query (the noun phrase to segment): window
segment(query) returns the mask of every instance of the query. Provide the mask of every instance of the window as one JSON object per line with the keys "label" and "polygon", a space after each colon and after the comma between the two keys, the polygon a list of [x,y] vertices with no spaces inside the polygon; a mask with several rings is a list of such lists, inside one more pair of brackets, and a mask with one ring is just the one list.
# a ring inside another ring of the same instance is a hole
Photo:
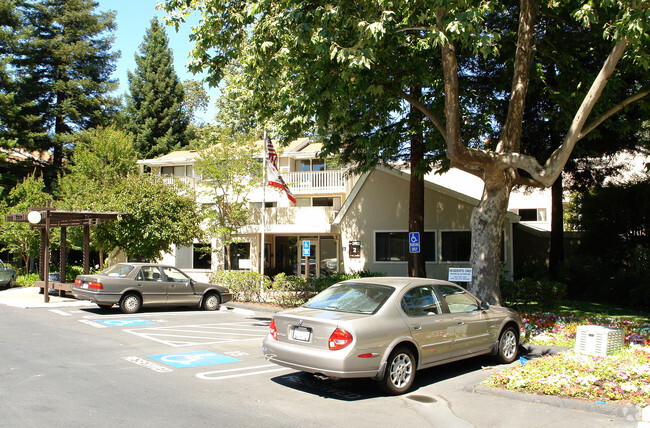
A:
{"label": "window", "polygon": [[459,287],[444,285],[440,285],[439,289],[451,313],[473,312],[479,309],[479,305],[476,299]]}
{"label": "window", "polygon": [[439,300],[433,288],[426,286],[420,286],[422,287],[417,287],[407,292],[402,299],[401,306],[406,314],[413,317],[418,316],[425,316],[435,314],[441,314],[443,311]]}
{"label": "window", "polygon": [[516,210],[517,214],[521,217],[521,221],[540,221],[544,222],[547,221],[546,214],[546,208],[533,208],[531,209],[520,209]]}
{"label": "window", "polygon": [[330,197],[314,197],[312,202],[312,206],[326,206],[330,207],[334,206],[334,198]]}
{"label": "window", "polygon": [[211,269],[211,265],[212,253],[210,244],[193,244],[193,269]]}
{"label": "window", "polygon": [[[376,261],[393,261],[404,262],[408,260],[409,249],[408,240],[408,232],[375,232],[376,257]],[[424,232],[421,241],[420,247],[426,262],[436,262],[435,251],[436,246],[435,241],[435,232]]]}
{"label": "window", "polygon": [[470,260],[471,246],[471,231],[448,231],[446,232],[441,232],[441,260],[447,262],[468,261]]}
{"label": "window", "polygon": [[[234,270],[249,269],[249,263],[243,261],[250,261],[250,243],[246,242],[241,242],[237,243],[230,243],[230,269]],[[227,255],[226,248],[224,248],[224,265],[228,270]],[[246,267],[239,265],[246,265]]]}
{"label": "window", "polygon": [[139,274],[138,279],[146,281],[162,281],[162,279],[159,268],[155,266],[143,266]]}
{"label": "window", "polygon": [[187,277],[187,276],[177,269],[172,267],[162,267],[163,271],[166,277],[168,282],[189,283],[191,279]]}

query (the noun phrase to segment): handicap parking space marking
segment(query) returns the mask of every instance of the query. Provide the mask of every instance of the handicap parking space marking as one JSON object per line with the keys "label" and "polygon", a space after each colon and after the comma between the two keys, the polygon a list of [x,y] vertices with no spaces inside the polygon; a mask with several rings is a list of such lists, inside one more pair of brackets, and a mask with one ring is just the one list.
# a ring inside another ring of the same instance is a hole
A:
{"label": "handicap parking space marking", "polygon": [[147,355],[147,357],[167,365],[177,368],[182,368],[202,366],[224,364],[238,362],[241,361],[230,356],[220,354],[206,350],[201,350],[197,351],[185,352],[170,354]]}
{"label": "handicap parking space marking", "polygon": [[268,322],[262,322],[254,321],[252,322],[243,322],[200,324],[176,326],[171,326],[149,327],[138,329],[125,329],[124,331],[146,339],[155,341],[170,346],[176,347],[219,344],[263,339],[266,335],[268,331]]}
{"label": "handicap parking space marking", "polygon": [[263,365],[244,367],[232,369],[220,370],[198,373],[196,377],[203,380],[222,380],[249,376],[282,371],[289,371],[293,369],[283,367],[279,367],[274,364],[265,364]]}
{"label": "handicap parking space marking", "polygon": [[104,325],[110,327],[126,327],[142,325],[150,325],[155,324],[155,322],[138,318],[129,318],[125,319],[109,319],[95,320],[93,321]]}

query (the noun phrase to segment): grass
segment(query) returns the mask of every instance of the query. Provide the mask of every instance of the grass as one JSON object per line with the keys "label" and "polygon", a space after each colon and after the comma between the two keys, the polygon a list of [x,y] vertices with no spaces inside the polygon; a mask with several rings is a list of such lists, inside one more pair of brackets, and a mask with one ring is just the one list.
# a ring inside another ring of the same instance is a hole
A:
{"label": "grass", "polygon": [[590,400],[602,403],[612,402],[637,404],[643,406],[650,405],[650,327],[649,314],[604,304],[571,301],[566,303],[554,313],[524,313],[529,344],[574,347],[577,327],[581,325],[600,325],[625,329],[626,336],[623,350],[605,357],[597,357],[577,354],[573,350],[528,361],[521,359],[519,363],[486,379],[482,384],[516,391]]}

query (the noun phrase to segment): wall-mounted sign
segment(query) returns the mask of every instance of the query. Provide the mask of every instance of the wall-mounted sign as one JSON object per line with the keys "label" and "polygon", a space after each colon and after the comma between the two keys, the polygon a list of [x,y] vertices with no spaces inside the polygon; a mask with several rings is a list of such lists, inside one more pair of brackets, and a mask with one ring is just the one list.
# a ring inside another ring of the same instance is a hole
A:
{"label": "wall-mounted sign", "polygon": [[360,258],[360,248],[361,246],[360,241],[350,241],[349,244],[349,257],[352,258]]}

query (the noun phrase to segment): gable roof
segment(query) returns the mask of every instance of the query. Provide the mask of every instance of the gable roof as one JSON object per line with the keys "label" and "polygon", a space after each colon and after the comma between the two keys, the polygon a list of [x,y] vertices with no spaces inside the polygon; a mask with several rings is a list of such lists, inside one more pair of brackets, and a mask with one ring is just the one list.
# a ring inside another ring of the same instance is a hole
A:
{"label": "gable roof", "polygon": [[[360,192],[363,186],[370,175],[378,170],[388,174],[398,179],[410,181],[410,173],[407,171],[401,171],[389,168],[383,166],[379,166],[372,171],[364,173],[356,183],[333,221],[332,225],[339,225],[348,210]],[[467,204],[475,207],[479,205],[479,200],[463,193],[459,192],[426,180],[424,182],[425,188],[442,194],[461,201]],[[519,216],[509,211],[505,214],[511,223],[519,223]]]}

